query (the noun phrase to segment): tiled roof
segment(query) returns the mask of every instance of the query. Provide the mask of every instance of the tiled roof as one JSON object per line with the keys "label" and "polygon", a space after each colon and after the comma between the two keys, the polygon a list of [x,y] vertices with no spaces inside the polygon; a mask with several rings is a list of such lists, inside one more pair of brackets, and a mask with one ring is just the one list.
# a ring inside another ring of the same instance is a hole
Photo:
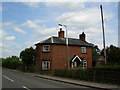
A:
{"label": "tiled roof", "polygon": [[[66,43],[66,38],[64,38],[52,36],[52,37],[49,38],[34,45],[45,44],[60,44],[65,45]],[[87,46],[92,47],[93,45],[85,41],[83,41],[79,39],[72,38],[68,38],[68,45],[72,45],[83,46]]]}

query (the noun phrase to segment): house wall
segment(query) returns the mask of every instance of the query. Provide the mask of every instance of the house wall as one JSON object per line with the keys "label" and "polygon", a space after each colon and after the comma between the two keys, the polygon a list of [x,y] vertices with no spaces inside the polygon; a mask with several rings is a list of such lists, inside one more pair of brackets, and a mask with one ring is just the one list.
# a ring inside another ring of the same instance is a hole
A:
{"label": "house wall", "polygon": [[40,70],[40,53],[41,49],[40,46],[36,46],[36,59],[34,68],[35,72],[39,72]]}
{"label": "house wall", "polygon": [[[50,63],[51,69],[60,69],[65,68],[67,63],[66,50],[66,45],[50,45],[50,51],[49,53],[45,53],[41,51],[43,50],[42,47],[43,49],[42,45],[40,45],[36,47],[36,64],[35,69],[36,71],[40,71],[41,69],[42,60],[50,60]],[[92,51],[91,47],[87,47],[87,53],[85,54],[81,54],[81,46],[69,46],[68,49],[69,54],[68,52],[69,63],[73,55],[78,55],[78,56],[83,58],[88,61],[87,62],[88,67],[92,67]]]}
{"label": "house wall", "polygon": [[[59,69],[67,67],[66,66],[67,59],[66,54],[66,46],[64,45],[53,45],[54,48],[53,49],[52,63],[56,64],[57,65],[53,65],[53,69],[54,68],[58,69],[59,67]],[[88,67],[92,67],[92,51],[91,47],[87,47],[87,53],[85,54],[81,54],[81,46],[69,46],[68,49],[68,53],[69,51],[68,56],[69,59],[68,59],[70,63],[70,61],[73,55],[78,55],[80,57],[85,58],[83,59],[87,60],[87,65]]]}
{"label": "house wall", "polygon": [[36,64],[34,68],[35,71],[38,72],[42,70],[42,60],[50,60],[50,67],[52,63],[52,61],[51,63],[52,57],[52,47],[50,45],[50,52],[43,52],[43,45],[39,45],[37,46],[36,47]]}
{"label": "house wall", "polygon": [[51,68],[56,69],[61,69],[66,67],[66,62],[67,64],[66,58],[67,60],[66,53],[66,46],[64,45],[52,45],[53,48],[52,53],[53,53],[52,56],[52,65],[53,67]]}
{"label": "house wall", "polygon": [[91,47],[86,47],[87,49],[87,53],[83,54],[81,52],[81,46],[70,46],[69,49],[69,53],[70,51],[69,55],[69,59],[71,59],[73,55],[77,55],[81,58],[85,58],[83,59],[87,60],[87,65],[88,67],[92,67],[92,51]]}

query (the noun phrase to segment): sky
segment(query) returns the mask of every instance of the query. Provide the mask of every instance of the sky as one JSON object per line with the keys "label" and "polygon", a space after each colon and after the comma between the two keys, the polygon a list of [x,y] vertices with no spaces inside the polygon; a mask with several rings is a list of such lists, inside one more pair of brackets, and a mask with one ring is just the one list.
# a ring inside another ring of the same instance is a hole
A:
{"label": "sky", "polygon": [[[20,52],[26,48],[32,47],[35,48],[35,44],[52,36],[58,36],[59,27],[58,24],[60,23],[66,25],[67,25],[68,35],[69,38],[79,38],[78,36],[83,32],[83,30],[86,35],[86,41],[90,43],[92,43],[96,45],[101,49],[103,48],[103,44],[101,20],[100,4],[104,5],[103,6],[103,10],[105,27],[105,31],[106,47],[111,45],[118,46],[118,2],[2,2],[2,6],[0,3],[0,13],[2,13],[2,27],[0,30],[0,40],[2,40],[2,42],[0,42],[0,49],[2,49],[2,53],[0,57],[6,57],[14,55],[19,56]],[[65,30],[64,26],[62,30]]]}

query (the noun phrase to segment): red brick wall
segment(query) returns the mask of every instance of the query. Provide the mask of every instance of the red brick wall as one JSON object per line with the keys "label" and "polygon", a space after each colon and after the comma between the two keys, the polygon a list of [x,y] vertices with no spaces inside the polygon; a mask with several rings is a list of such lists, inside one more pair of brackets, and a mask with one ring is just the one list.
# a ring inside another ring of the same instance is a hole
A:
{"label": "red brick wall", "polygon": [[50,67],[52,63],[52,61],[51,63],[52,57],[52,46],[50,46],[50,52],[43,52],[43,45],[38,45],[36,48],[36,60],[35,71],[39,72],[40,70],[41,72],[42,66],[42,60],[50,60]]}
{"label": "red brick wall", "polygon": [[87,63],[88,67],[92,67],[92,52],[91,47],[86,47],[87,49],[87,53],[86,54],[82,54],[81,51],[81,46],[70,46],[69,49],[69,59],[71,59],[73,55],[78,55],[81,59],[81,57],[85,59],[86,61],[87,59]]}
{"label": "red brick wall", "polygon": [[36,59],[35,63],[36,63],[34,67],[35,72],[39,72],[40,70],[40,53],[41,49],[40,46],[36,46]]}
{"label": "red brick wall", "polygon": [[[64,45],[53,45],[54,48],[53,49],[52,63],[57,64],[52,66],[55,66],[53,67],[57,69],[58,68],[65,68],[66,66],[67,59],[66,54],[66,46]],[[92,52],[91,47],[87,47],[87,53],[85,54],[81,54],[81,46],[69,46],[68,49],[69,54],[68,52],[69,60],[71,59],[73,55],[79,55],[77,56],[82,57],[86,60],[87,60],[87,63],[88,67],[92,67]]]}
{"label": "red brick wall", "polygon": [[[51,69],[61,69],[66,67],[67,60],[66,53],[66,45],[50,45],[50,52],[48,53],[44,53],[42,52],[43,48],[43,45],[40,45],[36,47],[36,64],[35,68],[36,68],[35,70],[37,71],[41,70],[41,67],[40,67],[42,63],[42,60],[50,60],[50,63]],[[71,59],[73,55],[79,55],[77,56],[82,57],[86,60],[87,60],[87,63],[88,67],[92,67],[92,51],[91,47],[87,47],[87,53],[85,54],[81,54],[81,47],[79,46],[69,46],[68,48],[69,54],[68,52],[69,56],[69,60]]]}
{"label": "red brick wall", "polygon": [[57,69],[61,69],[66,67],[66,61],[67,63],[66,58],[67,58],[66,55],[66,46],[64,45],[52,45],[53,48],[52,53],[53,53],[52,56],[52,63],[53,67],[51,68],[55,69],[53,68]]}

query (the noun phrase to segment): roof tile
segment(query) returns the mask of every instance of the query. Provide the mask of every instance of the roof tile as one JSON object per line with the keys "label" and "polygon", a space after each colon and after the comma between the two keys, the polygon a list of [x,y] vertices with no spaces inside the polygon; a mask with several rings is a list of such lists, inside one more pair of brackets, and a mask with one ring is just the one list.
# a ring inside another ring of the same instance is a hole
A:
{"label": "roof tile", "polygon": [[[51,37],[47,39],[36,44],[34,45],[45,44],[66,44],[66,38],[64,38],[52,36],[52,38]],[[93,45],[85,41],[79,40],[81,39],[68,38],[68,45],[72,45],[85,46],[93,46]],[[54,38],[53,39],[53,43],[51,39]]]}

